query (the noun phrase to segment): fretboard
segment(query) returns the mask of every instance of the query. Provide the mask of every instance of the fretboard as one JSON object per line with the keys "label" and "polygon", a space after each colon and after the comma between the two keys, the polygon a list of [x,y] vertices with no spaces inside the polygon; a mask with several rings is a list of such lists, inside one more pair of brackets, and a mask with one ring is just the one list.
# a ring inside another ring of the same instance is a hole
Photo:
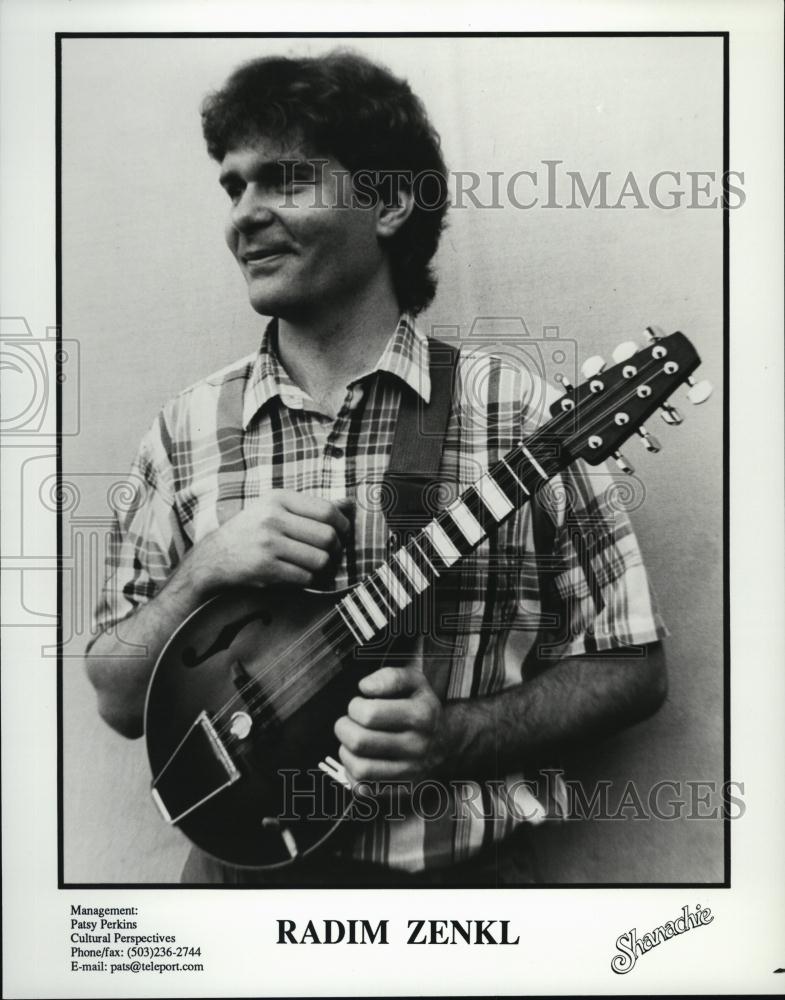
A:
{"label": "fretboard", "polygon": [[336,644],[344,649],[366,645],[384,633],[448,570],[469,554],[519,508],[523,507],[542,484],[551,478],[567,464],[553,440],[539,434],[519,444],[491,467],[474,483],[357,585],[339,601],[330,617],[330,631]]}

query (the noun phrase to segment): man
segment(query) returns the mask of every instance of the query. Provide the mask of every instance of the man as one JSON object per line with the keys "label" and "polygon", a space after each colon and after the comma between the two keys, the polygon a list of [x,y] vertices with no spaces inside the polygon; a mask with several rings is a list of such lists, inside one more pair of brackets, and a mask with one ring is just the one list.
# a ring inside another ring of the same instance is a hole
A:
{"label": "man", "polygon": [[[189,388],[164,408],[143,440],[134,467],[146,486],[143,498],[119,523],[87,665],[103,718],[127,737],[140,736],[145,693],[153,666],[169,635],[196,607],[228,585],[311,585],[331,578],[338,587],[356,582],[386,556],[387,525],[374,491],[387,469],[398,415],[407,396],[427,407],[431,390],[427,341],[413,320],[432,300],[436,284],[430,270],[446,211],[446,173],[437,136],[409,85],[357,55],[338,53],[315,59],[264,58],[241,67],[203,106],[203,131],[230,203],[226,239],[247,281],[252,308],[272,318],[258,352]],[[637,721],[657,709],[665,694],[663,634],[632,529],[604,492],[608,481],[578,465],[561,476],[556,489],[568,502],[515,513],[461,568],[457,603],[446,634],[424,636],[407,665],[385,666],[367,676],[335,725],[342,764],[353,783],[442,781],[450,805],[437,816],[410,806],[350,827],[319,857],[276,874],[240,872],[193,851],[183,881],[276,884],[518,884],[532,879],[520,831],[548,808],[521,779],[535,777],[537,764]],[[460,359],[440,467],[444,481],[466,486],[544,420],[529,404],[538,394],[531,374],[491,356]],[[543,662],[538,635],[548,623],[558,661]],[[145,648],[146,655],[128,655],[129,646]]]}

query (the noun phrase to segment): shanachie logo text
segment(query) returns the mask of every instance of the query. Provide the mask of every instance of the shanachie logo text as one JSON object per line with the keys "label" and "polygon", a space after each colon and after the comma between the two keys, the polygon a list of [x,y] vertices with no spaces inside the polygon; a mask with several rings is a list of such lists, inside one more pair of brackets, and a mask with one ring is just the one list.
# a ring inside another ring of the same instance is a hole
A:
{"label": "shanachie logo text", "polygon": [[697,903],[694,912],[690,912],[689,906],[684,906],[679,917],[655,928],[638,937],[637,928],[633,928],[619,936],[616,941],[617,954],[611,960],[611,969],[618,974],[624,974],[630,972],[636,964],[639,955],[643,956],[662,942],[686,933],[692,929],[712,922],[714,918],[709,907],[702,907]]}

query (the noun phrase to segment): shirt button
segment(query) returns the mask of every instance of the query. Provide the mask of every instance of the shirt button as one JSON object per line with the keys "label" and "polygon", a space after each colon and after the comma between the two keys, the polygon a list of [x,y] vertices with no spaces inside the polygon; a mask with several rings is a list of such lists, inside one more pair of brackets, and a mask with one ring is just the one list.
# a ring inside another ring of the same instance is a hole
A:
{"label": "shirt button", "polygon": [[344,451],[341,447],[328,446],[328,456],[334,458],[339,459],[344,456]]}
{"label": "shirt button", "polygon": [[289,393],[285,393],[281,396],[283,404],[292,409],[301,409],[303,406],[303,400],[301,396]]}

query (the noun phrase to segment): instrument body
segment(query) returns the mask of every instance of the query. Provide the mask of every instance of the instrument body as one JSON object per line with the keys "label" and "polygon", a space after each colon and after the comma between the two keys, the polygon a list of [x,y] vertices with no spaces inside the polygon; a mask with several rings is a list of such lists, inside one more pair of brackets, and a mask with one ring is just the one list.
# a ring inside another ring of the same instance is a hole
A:
{"label": "instrument body", "polygon": [[[349,790],[317,767],[327,754],[337,756],[338,742],[331,730],[357,689],[358,678],[369,669],[368,662],[340,656],[326,639],[320,648],[322,681],[317,694],[287,714],[280,696],[292,674],[302,670],[302,636],[316,631],[340,594],[278,588],[274,589],[232,588],[199,607],[174,634],[161,655],[149,687],[145,711],[148,756],[154,776],[161,773],[202,713],[214,720],[225,717],[218,735],[240,776],[178,820],[168,803],[168,817],[199,847],[215,857],[241,867],[277,867],[309,852],[330,835],[352,805]],[[243,623],[230,643],[193,665],[189,650],[205,651],[228,625],[231,632],[238,623]],[[191,785],[194,802],[231,777],[207,753],[208,769],[216,767],[221,780],[202,787],[191,773],[185,783]],[[201,738],[189,754],[194,764],[205,756],[212,740]],[[263,724],[253,718],[248,732],[249,707],[258,711],[266,704]],[[183,786],[183,768],[172,779]],[[289,831],[285,841],[280,830]]]}
{"label": "instrument body", "polygon": [[636,352],[633,345],[621,345],[619,363],[605,372],[603,359],[593,359],[587,382],[577,388],[564,384],[565,394],[551,406],[551,421],[485,472],[479,480],[351,590],[331,594],[281,587],[265,590],[238,588],[227,590],[198,609],[177,630],[161,653],[149,686],[145,710],[145,730],[154,798],[167,823],[178,826],[197,847],[235,867],[279,868],[319,848],[352,810],[353,799],[347,776],[337,761],[338,742],[332,729],[357,691],[358,679],[377,668],[394,646],[408,637],[430,587],[553,476],[579,458],[596,465],[613,454],[624,472],[633,471],[617,450],[636,430],[650,452],[660,448],[642,424],[659,407],[667,424],[681,423],[679,411],[664,402],[685,381],[699,402],[707,397],[706,383],[695,383],[691,375],[701,360],[683,333],[661,338],[650,329],[651,346]]}

